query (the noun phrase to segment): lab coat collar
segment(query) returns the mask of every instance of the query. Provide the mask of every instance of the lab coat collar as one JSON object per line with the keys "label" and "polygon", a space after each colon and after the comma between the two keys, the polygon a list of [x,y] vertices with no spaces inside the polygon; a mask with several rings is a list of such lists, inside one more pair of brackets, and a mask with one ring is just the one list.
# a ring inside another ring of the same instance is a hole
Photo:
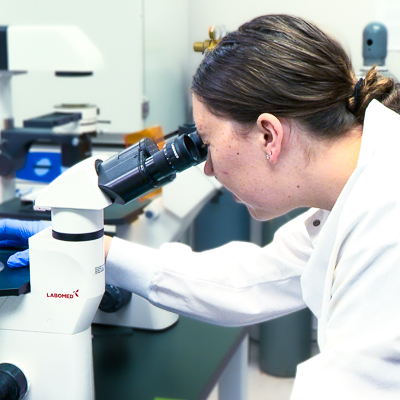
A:
{"label": "lab coat collar", "polygon": [[319,234],[327,219],[329,215],[329,211],[320,209],[314,209],[315,212],[310,215],[305,221],[305,225],[307,232],[314,247],[315,247]]}
{"label": "lab coat collar", "polygon": [[357,168],[365,168],[376,151],[383,151],[393,144],[391,138],[392,134],[397,142],[399,134],[398,130],[399,124],[399,115],[395,112],[389,109],[376,100],[374,98],[368,106],[365,114],[363,131],[361,147],[358,161]]}

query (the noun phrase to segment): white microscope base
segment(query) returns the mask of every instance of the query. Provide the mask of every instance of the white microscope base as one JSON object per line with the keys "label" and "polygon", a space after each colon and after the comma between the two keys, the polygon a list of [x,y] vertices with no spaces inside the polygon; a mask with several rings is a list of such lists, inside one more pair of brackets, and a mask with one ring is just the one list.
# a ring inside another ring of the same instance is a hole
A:
{"label": "white microscope base", "polygon": [[82,332],[71,335],[62,334],[5,330],[0,330],[0,358],[1,362],[14,364],[19,367],[28,379],[29,389],[24,400],[43,400],[47,399],[68,400],[94,400],[94,384],[91,328]]}

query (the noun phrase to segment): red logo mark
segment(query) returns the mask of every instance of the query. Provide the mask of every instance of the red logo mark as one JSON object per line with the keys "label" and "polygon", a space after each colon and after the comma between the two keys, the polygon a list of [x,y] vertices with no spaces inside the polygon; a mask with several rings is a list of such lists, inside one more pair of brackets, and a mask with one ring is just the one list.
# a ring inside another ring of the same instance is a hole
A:
{"label": "red logo mark", "polygon": [[69,294],[51,293],[47,293],[47,297],[58,298],[63,298],[70,299],[74,298],[74,294],[77,297],[79,297],[78,293],[79,291],[79,289],[75,291],[73,291],[73,294]]}

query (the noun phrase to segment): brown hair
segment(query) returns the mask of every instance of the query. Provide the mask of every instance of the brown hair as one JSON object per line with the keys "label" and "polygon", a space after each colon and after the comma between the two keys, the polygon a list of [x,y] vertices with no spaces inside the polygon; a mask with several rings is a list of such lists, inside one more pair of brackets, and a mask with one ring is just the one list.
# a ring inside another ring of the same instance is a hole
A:
{"label": "brown hair", "polygon": [[338,43],[313,25],[299,18],[287,15],[269,15],[256,18],[224,37],[217,46],[206,54],[193,79],[192,91],[206,106],[209,111],[218,116],[231,119],[245,126],[253,126],[260,114],[267,112],[279,117],[294,119],[315,135],[322,138],[336,138],[363,121],[366,107],[372,99],[376,99],[397,112],[400,112],[399,87],[391,78],[382,78],[373,67],[359,86],[357,93],[358,99],[356,104],[354,96],[357,81],[349,57]]}

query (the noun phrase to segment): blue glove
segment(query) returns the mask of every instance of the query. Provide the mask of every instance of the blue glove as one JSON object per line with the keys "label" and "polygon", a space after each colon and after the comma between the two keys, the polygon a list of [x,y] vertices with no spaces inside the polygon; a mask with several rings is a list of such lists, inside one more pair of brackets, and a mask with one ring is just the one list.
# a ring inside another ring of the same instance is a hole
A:
{"label": "blue glove", "polygon": [[[49,226],[49,224],[41,221],[23,221],[11,219],[0,219],[0,247],[11,247],[28,246],[28,238]],[[7,265],[12,268],[23,267],[29,265],[29,248],[27,250],[11,255],[7,261]]]}

